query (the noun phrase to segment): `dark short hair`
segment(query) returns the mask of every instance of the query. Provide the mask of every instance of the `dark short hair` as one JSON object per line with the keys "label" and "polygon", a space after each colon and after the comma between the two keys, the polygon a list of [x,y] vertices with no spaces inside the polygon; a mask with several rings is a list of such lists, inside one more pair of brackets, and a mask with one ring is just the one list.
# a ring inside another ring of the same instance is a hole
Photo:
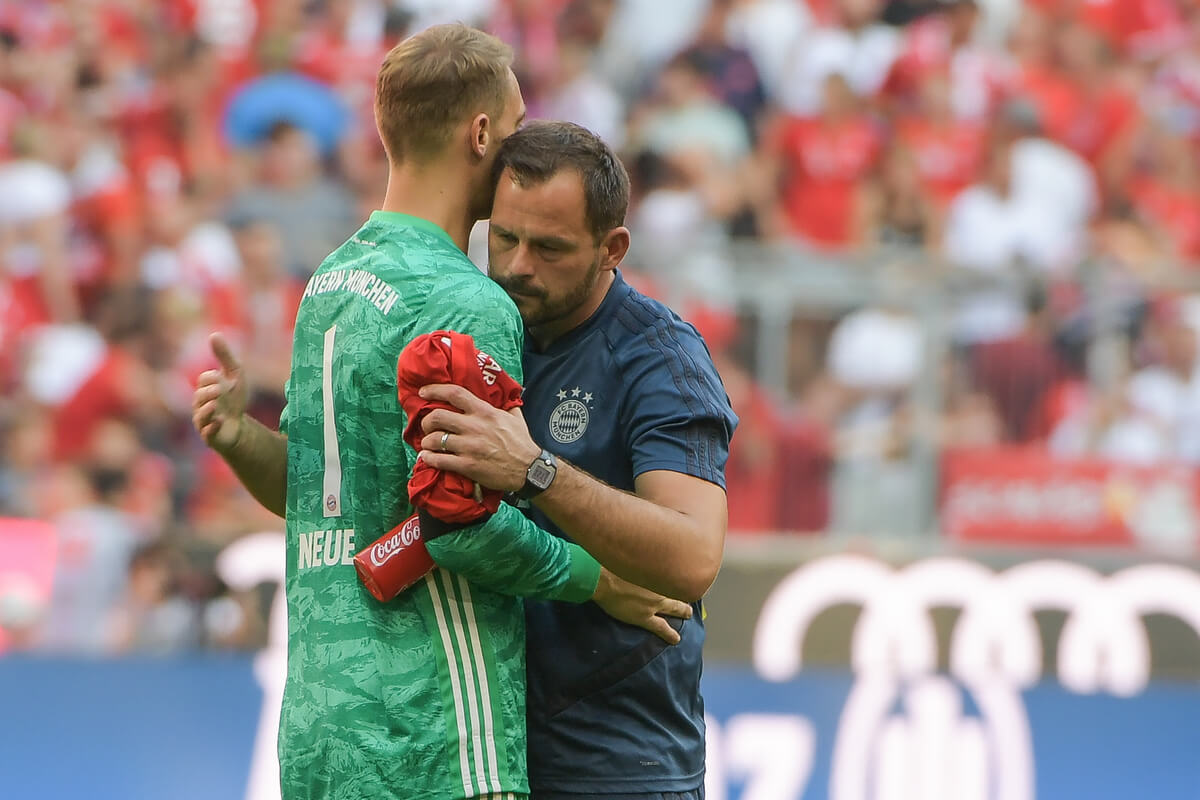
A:
{"label": "dark short hair", "polygon": [[567,168],[580,173],[584,187],[586,220],[593,235],[598,239],[611,230],[624,224],[630,196],[630,181],[624,166],[608,145],[597,135],[577,124],[555,121],[532,121],[505,139],[498,153],[493,172],[493,186],[497,185],[504,169],[509,169],[520,186],[542,184]]}

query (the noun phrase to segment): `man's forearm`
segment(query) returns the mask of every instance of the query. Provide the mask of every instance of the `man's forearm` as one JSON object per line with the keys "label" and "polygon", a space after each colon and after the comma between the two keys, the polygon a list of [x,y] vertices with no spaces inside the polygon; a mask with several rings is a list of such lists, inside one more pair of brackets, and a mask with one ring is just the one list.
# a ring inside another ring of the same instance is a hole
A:
{"label": "man's forearm", "polygon": [[236,444],[224,452],[218,451],[233,470],[240,481],[261,505],[281,517],[286,515],[287,438],[278,432],[270,430],[246,414],[242,419]]}
{"label": "man's forearm", "polygon": [[714,547],[706,534],[686,515],[631,493],[615,489],[560,459],[557,475],[552,485],[533,501],[555,524],[617,576],[666,596],[690,602],[697,600],[707,591],[720,565],[721,545]]}

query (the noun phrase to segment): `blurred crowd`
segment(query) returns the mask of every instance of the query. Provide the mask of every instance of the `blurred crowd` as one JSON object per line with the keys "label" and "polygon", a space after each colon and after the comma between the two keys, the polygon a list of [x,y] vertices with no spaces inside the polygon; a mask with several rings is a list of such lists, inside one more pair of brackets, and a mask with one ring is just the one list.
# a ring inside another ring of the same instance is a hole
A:
{"label": "blurred crowd", "polygon": [[[278,422],[297,300],[307,277],[381,200],[387,171],[372,119],[373,76],[384,53],[409,32],[452,19],[480,25],[513,44],[530,117],[571,119],[596,131],[621,153],[634,181],[630,281],[675,303],[705,334],[741,419],[729,466],[731,530],[821,531],[846,520],[832,497],[840,466],[902,459],[922,436],[938,450],[1010,444],[1065,456],[1200,463],[1200,383],[1195,374],[1200,310],[1188,288],[1189,264],[1200,260],[1200,6],[1186,0],[51,0],[10,0],[0,11],[0,517],[46,520],[59,532],[53,602],[39,610],[0,594],[0,630],[23,648],[105,651],[259,647],[265,636],[266,595],[225,586],[213,566],[218,553],[238,538],[282,525],[253,502],[189,427],[194,376],[212,365],[207,333],[224,330],[253,377],[253,414],[270,426]],[[756,379],[756,316],[744,305],[736,246],[746,240],[861,271],[900,253],[939,285],[966,278],[942,312],[947,347],[930,349],[928,323],[906,302],[867,302],[791,318],[785,386],[769,390]],[[915,383],[936,372],[939,410],[932,420],[912,403]],[[484,264],[483,236],[474,236],[471,255]],[[1086,276],[1101,273],[1104,292],[1089,291]]]}

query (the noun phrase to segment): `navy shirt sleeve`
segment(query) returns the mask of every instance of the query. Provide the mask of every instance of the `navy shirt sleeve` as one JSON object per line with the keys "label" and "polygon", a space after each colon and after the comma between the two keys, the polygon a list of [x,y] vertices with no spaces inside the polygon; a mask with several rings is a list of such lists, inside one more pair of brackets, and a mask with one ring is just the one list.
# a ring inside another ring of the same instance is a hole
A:
{"label": "navy shirt sleeve", "polygon": [[633,477],[652,470],[668,470],[694,476],[725,488],[725,468],[730,440],[737,422],[722,383],[703,341],[693,327],[676,319],[663,321],[648,328],[626,352],[628,359],[622,369],[628,383],[622,411],[627,451],[631,458]]}

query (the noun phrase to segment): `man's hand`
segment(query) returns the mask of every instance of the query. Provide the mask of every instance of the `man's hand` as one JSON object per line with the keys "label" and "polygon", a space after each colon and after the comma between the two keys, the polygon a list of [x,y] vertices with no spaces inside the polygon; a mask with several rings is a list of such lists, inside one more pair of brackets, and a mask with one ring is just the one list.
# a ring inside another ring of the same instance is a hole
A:
{"label": "man's hand", "polygon": [[235,448],[241,435],[244,414],[247,406],[248,391],[242,368],[222,334],[214,332],[210,337],[210,346],[220,365],[220,370],[207,370],[199,375],[193,398],[193,425],[206,443],[219,453],[226,453]]}
{"label": "man's hand", "polygon": [[602,569],[600,579],[592,599],[610,616],[623,622],[643,628],[672,645],[678,644],[681,639],[680,634],[673,628],[665,617],[675,617],[686,620],[691,618],[693,610],[689,604],[668,598],[618,578],[606,569]]}
{"label": "man's hand", "polygon": [[524,487],[527,470],[542,450],[532,439],[519,408],[506,412],[477,397],[465,388],[451,384],[435,384],[421,388],[420,395],[423,399],[446,403],[460,410],[435,409],[423,418],[422,427],[425,435],[421,442],[420,457],[430,466],[462,475],[487,488],[503,491],[516,491]]}

